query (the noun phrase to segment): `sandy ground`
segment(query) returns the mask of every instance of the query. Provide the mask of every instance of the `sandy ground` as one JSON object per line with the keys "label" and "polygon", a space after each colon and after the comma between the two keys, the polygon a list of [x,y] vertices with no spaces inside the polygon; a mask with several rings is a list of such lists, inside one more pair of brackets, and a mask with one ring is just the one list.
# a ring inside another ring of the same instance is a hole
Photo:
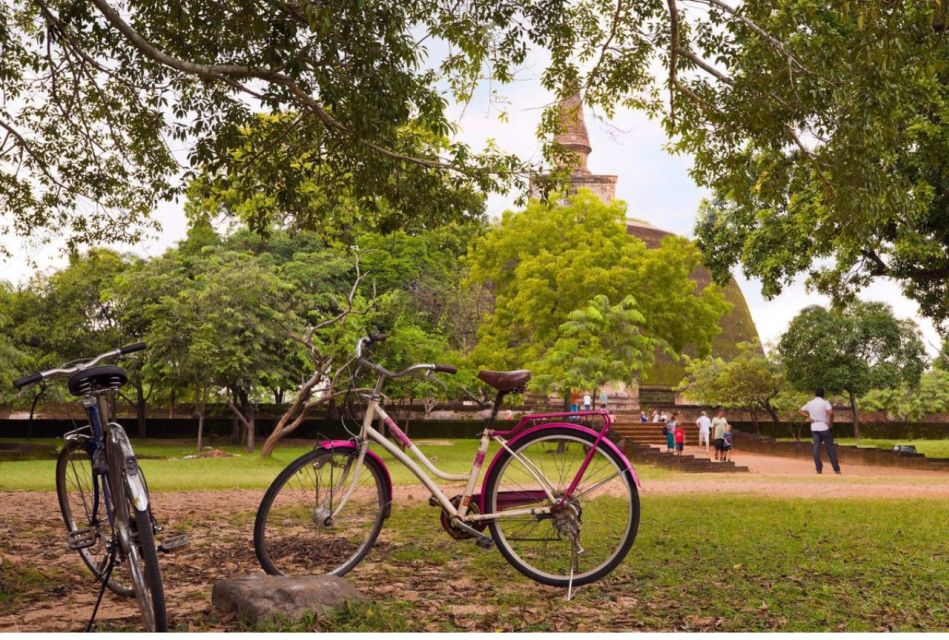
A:
{"label": "sandy ground", "polygon": [[[160,492],[152,496],[156,512],[169,532],[186,524],[191,530],[191,547],[161,559],[172,626],[189,628],[229,630],[234,624],[211,611],[210,600],[211,586],[216,579],[237,575],[262,573],[254,555],[252,541],[253,516],[263,492],[257,489],[210,492]],[[0,615],[0,631],[65,631],[82,629],[90,613],[97,593],[90,574],[76,554],[66,550],[55,492],[12,492],[0,494],[0,560],[33,566],[41,571],[54,586],[38,587],[15,613]],[[828,499],[874,497],[949,499],[949,473],[851,465],[844,466],[842,476],[834,475],[828,468],[818,477],[809,461],[738,453],[734,461],[750,468],[750,473],[716,474],[678,474],[668,479],[644,481],[642,491],[644,503],[653,495],[689,495],[726,490],[731,496],[752,495]],[[139,629],[138,614],[133,602],[107,593],[98,617],[109,628]],[[372,567],[353,573],[354,584],[373,598],[386,596],[384,581],[372,581]],[[423,487],[397,487],[395,503],[428,500]],[[431,577],[432,584],[445,584],[446,576],[440,573]],[[476,597],[478,584],[471,582],[471,597]],[[447,584],[458,590],[457,580]]]}

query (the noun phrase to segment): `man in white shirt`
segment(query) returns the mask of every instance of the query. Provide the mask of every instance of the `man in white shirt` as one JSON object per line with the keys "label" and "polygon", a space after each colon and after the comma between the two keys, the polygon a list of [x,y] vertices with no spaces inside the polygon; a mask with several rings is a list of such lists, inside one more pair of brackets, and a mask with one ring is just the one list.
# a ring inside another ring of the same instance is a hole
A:
{"label": "man in white shirt", "polygon": [[699,430],[699,446],[705,446],[705,452],[709,452],[709,441],[711,421],[707,415],[706,411],[702,411],[701,414],[696,423]]}
{"label": "man in white shirt", "polygon": [[822,442],[827,449],[831,464],[836,474],[841,473],[831,430],[833,422],[833,407],[824,397],[824,388],[818,387],[814,398],[799,409],[799,414],[810,419],[813,445],[813,455],[817,473],[821,475],[823,466],[820,454],[820,447]]}

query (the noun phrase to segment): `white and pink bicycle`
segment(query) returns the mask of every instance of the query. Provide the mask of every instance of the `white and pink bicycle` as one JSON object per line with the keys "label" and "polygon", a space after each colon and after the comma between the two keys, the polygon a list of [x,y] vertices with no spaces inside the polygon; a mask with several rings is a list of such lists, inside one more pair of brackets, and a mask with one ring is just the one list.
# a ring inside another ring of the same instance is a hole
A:
{"label": "white and pink bicycle", "polygon": [[[350,440],[320,441],[314,449],[289,464],[270,485],[257,511],[254,536],[255,550],[265,572],[276,575],[330,574],[345,575],[370,552],[393,506],[393,485],[385,463],[369,446],[374,441],[404,465],[431,491],[430,505],[442,508],[441,523],[454,539],[472,539],[485,550],[495,545],[517,570],[539,583],[570,588],[597,581],[617,567],[627,555],[637,534],[640,513],[638,479],[632,464],[607,436],[612,422],[607,411],[586,411],[524,415],[512,430],[497,430],[493,426],[505,395],[522,391],[532,375],[527,371],[479,371],[478,378],[498,391],[469,474],[448,474],[437,468],[381,408],[383,382],[415,372],[456,373],[454,366],[419,363],[396,373],[368,360],[364,354],[385,336],[360,338],[356,348],[357,361],[378,375],[374,390],[365,394],[366,408],[359,434]],[[501,445],[485,473],[479,494],[475,490],[491,440]],[[448,482],[465,483],[463,492],[451,498],[428,473]],[[372,426],[378,417],[419,464]],[[568,421],[578,418],[603,425],[598,429]]]}

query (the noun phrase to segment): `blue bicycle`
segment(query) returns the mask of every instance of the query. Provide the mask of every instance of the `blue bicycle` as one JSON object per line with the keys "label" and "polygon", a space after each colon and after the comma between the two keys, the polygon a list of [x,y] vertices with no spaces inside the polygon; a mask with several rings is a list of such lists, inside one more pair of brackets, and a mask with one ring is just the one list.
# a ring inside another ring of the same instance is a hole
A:
{"label": "blue bicycle", "polygon": [[12,384],[19,389],[56,379],[66,378],[69,391],[81,399],[89,420],[89,424],[65,434],[65,444],[57,459],[56,484],[59,503],[67,531],[67,546],[78,553],[101,585],[96,607],[89,624],[90,628],[105,588],[123,596],[136,598],[147,631],[167,631],[167,619],[163,586],[158,561],[158,553],[187,545],[187,535],[178,533],[157,546],[154,535],[161,530],[152,514],[146,482],[123,427],[112,420],[112,409],[118,389],[127,382],[126,370],[114,365],[99,365],[103,361],[146,349],[145,343],[136,343],[97,356],[89,360],[69,363],[61,368],[38,372],[17,380]]}

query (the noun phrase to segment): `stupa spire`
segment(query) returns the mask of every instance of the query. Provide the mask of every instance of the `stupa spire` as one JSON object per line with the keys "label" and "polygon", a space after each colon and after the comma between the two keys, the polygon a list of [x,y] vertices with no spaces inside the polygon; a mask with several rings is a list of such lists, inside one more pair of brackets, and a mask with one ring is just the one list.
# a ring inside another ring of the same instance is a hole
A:
{"label": "stupa spire", "polygon": [[559,108],[559,131],[553,140],[572,153],[575,158],[572,168],[573,173],[590,174],[587,164],[588,157],[592,150],[586,128],[582,103],[579,88],[573,93],[560,101]]}

